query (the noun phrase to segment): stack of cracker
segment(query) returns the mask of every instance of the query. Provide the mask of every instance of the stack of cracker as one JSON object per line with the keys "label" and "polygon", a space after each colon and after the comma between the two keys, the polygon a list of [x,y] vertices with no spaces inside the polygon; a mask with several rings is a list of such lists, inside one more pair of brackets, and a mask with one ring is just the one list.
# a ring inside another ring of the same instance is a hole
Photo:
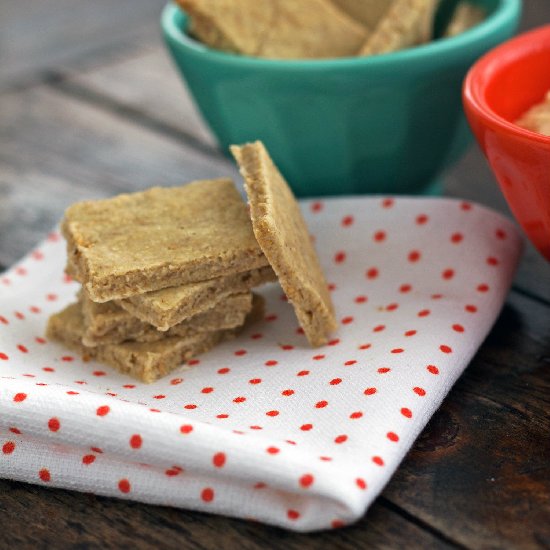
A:
{"label": "stack of cracker", "polygon": [[249,210],[230,179],[196,181],[176,188],[157,188],[104,200],[82,202],[67,208],[61,230],[67,241],[67,273],[82,285],[77,301],[49,319],[47,336],[82,354],[84,358],[95,359],[146,382],[151,382],[168,373],[190,358],[237,334],[247,319],[258,317],[262,309],[262,300],[250,292],[253,287],[278,279],[293,305],[306,335],[313,345],[322,345],[336,325],[326,283],[298,206],[291,191],[260,142],[232,148],[244,176],[250,204]]}

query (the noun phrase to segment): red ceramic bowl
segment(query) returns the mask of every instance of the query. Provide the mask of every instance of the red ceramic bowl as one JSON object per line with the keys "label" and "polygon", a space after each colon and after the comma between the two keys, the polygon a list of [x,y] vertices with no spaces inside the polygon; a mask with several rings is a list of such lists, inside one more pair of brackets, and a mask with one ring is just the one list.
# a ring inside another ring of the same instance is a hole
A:
{"label": "red ceramic bowl", "polygon": [[546,258],[550,261],[550,137],[520,128],[513,122],[535,103],[541,102],[550,88],[550,24],[516,37],[495,48],[476,62],[469,71],[464,82],[463,98],[466,115],[478,142],[488,160],[512,211],[533,243]]}

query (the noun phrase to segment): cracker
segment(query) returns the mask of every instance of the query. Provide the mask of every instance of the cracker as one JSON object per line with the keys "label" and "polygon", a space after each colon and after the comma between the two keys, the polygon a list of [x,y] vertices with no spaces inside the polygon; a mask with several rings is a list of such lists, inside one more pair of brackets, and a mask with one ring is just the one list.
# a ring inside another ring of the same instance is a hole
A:
{"label": "cracker", "polygon": [[248,55],[257,55],[260,44],[266,31],[273,20],[276,3],[272,0],[176,0],[177,4],[190,16],[190,34],[212,48],[235,53],[240,53]]}
{"label": "cracker", "polygon": [[332,3],[347,14],[353,19],[364,25],[369,31],[373,30],[389,9],[394,0],[332,0]]}
{"label": "cracker", "polygon": [[376,27],[360,50],[358,55],[372,55],[392,52],[426,42],[431,38],[434,15],[438,0],[393,0],[391,7]]}
{"label": "cracker", "polygon": [[472,3],[461,1],[457,5],[443,34],[444,37],[451,37],[459,34],[478,24],[485,19],[486,13],[484,9]]}
{"label": "cracker", "polygon": [[84,325],[80,305],[72,304],[59,313],[50,317],[47,328],[47,337],[60,343],[80,354],[85,361],[93,359],[110,366],[123,374],[127,374],[143,382],[150,383],[167,374],[194,356],[206,352],[219,342],[235,335],[235,330],[208,332],[185,338],[173,337],[154,342],[144,343],[127,342],[120,344],[91,347],[84,346],[81,341],[84,330]]}
{"label": "cracker", "polygon": [[260,141],[242,146],[232,146],[231,151],[236,159],[245,181],[245,187],[249,201],[254,232],[257,239],[275,272],[283,289],[294,308],[299,321],[310,343],[316,347],[326,343],[329,333],[337,328],[333,307],[325,279],[296,199],[285,180],[273,163],[263,144]]}
{"label": "cracker", "polygon": [[334,6],[327,0],[177,0],[178,4],[191,16],[191,32],[207,45],[214,48],[246,55],[283,59],[328,58],[354,55],[364,42],[366,37],[366,30],[362,25]]}
{"label": "cracker", "polygon": [[276,281],[276,276],[270,266],[228,276],[208,280],[198,283],[169,288],[149,293],[137,295],[124,300],[116,301],[120,306],[137,318],[154,326],[161,330],[166,330],[190,317],[214,307],[218,303],[232,294],[245,292],[264,283]]}
{"label": "cracker", "polygon": [[537,104],[532,107],[518,119],[515,123],[519,126],[532,131],[548,136],[550,136],[550,90],[546,95],[545,99],[540,103]]}
{"label": "cracker", "polygon": [[246,206],[230,179],[197,181],[175,188],[153,188],[142,192],[120,195],[111,199],[81,202],[67,208],[61,230],[67,241],[68,260],[67,272],[83,285],[92,301],[103,302],[168,287],[207,280],[265,266],[267,261],[254,237]]}
{"label": "cracker", "polygon": [[250,292],[232,295],[222,300],[214,307],[204,312],[196,315],[174,326],[167,331],[160,331],[151,325],[136,318],[113,302],[97,303],[90,300],[83,291],[80,297],[85,329],[82,338],[83,345],[92,346],[121,343],[125,341],[151,342],[174,336],[185,337],[192,336],[201,333],[233,328],[241,326],[252,307],[252,296]]}

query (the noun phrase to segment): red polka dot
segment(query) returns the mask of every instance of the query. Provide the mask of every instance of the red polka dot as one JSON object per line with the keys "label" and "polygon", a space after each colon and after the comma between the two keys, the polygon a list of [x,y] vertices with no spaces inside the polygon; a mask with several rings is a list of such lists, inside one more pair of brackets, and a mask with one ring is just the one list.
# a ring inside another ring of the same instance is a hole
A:
{"label": "red polka dot", "polygon": [[367,488],[367,484],[363,478],[356,478],[355,482],[357,486],[358,487],[362,490],[364,490]]}
{"label": "red polka dot", "polygon": [[505,231],[504,230],[499,228],[495,232],[496,237],[501,240],[502,240],[506,239],[507,235]]}
{"label": "red polka dot", "polygon": [[386,435],[386,436],[390,441],[394,442],[398,442],[399,440],[399,438],[397,434],[393,432],[388,432]]}
{"label": "red polka dot", "polygon": [[473,305],[470,304],[465,306],[465,311],[469,312],[470,313],[476,313],[477,311],[477,307],[474,305]]}
{"label": "red polka dot", "polygon": [[225,453],[221,452],[218,452],[213,456],[212,461],[214,466],[218,468],[220,468],[224,466],[226,462],[226,457]]}
{"label": "red polka dot", "polygon": [[202,387],[201,393],[206,394],[210,393],[214,391],[214,388],[212,387],[204,387],[203,389]]}
{"label": "red polka dot", "polygon": [[414,393],[415,393],[420,396],[424,396],[426,395],[426,391],[423,388],[419,387],[414,387],[413,389]]}
{"label": "red polka dot", "polygon": [[35,306],[31,306],[29,309],[31,312],[37,314],[41,312],[41,309]]}
{"label": "red polka dot", "polygon": [[262,482],[258,482],[252,487],[255,489],[262,489],[268,486],[267,485],[267,484]]}
{"label": "red polka dot", "polygon": [[7,441],[2,447],[2,450],[3,454],[12,454],[15,449],[15,443],[11,441]]}
{"label": "red polka dot", "polygon": [[[62,356],[61,359],[62,361],[67,362],[72,362],[74,359],[74,357],[70,356]],[[94,374],[95,376],[95,371]]]}
{"label": "red polka dot", "polygon": [[378,325],[373,328],[373,332],[380,332],[384,330],[385,330],[386,326],[384,325]]}
{"label": "red polka dot", "polygon": [[15,317],[20,320],[24,320],[25,318],[24,314],[18,311],[14,312]]}
{"label": "red polka dot", "polygon": [[363,413],[359,411],[357,411],[352,413],[351,413],[349,417],[351,419],[357,419],[362,417],[363,415]]}
{"label": "red polka dot", "polygon": [[310,474],[304,474],[304,475],[300,477],[299,482],[300,486],[304,488],[309,488],[314,482],[314,476]]}
{"label": "red polka dot", "polygon": [[454,270],[449,268],[450,269],[445,269],[442,273],[442,278],[445,280],[449,280],[453,278],[455,274]]}
{"label": "red polka dot", "polygon": [[9,356],[6,354],[2,352],[0,352],[0,360],[4,360],[5,361],[9,359]]}
{"label": "red polka dot", "polygon": [[364,295],[360,295],[356,297],[354,301],[358,304],[363,304],[367,302],[368,301],[368,297]]}
{"label": "red polka dot", "polygon": [[240,396],[233,399],[233,402],[237,403],[241,403],[246,401],[246,397]]}
{"label": "red polka dot", "polygon": [[13,397],[13,401],[16,402],[20,402],[24,401],[27,397],[27,394],[25,393],[18,393]]}
{"label": "red polka dot", "polygon": [[49,470],[45,468],[44,468],[39,471],[39,478],[44,482],[48,482],[51,480],[51,476]]}
{"label": "red polka dot", "polygon": [[442,298],[444,296],[441,294],[432,294],[431,297],[431,299],[436,300],[438,300]]}
{"label": "red polka dot", "polygon": [[463,239],[463,235],[461,233],[457,232],[457,233],[452,234],[451,238],[451,242],[455,244],[461,243]]}
{"label": "red polka dot", "polygon": [[265,317],[265,321],[270,322],[277,320],[277,315],[273,314],[270,314]]}
{"label": "red polka dot", "polygon": [[121,492],[124,493],[129,493],[131,489],[131,487],[130,482],[126,479],[121,479],[118,483],[118,487]]}
{"label": "red polka dot", "polygon": [[45,339],[40,337],[36,337],[35,339],[36,343],[40,344],[42,345],[46,343],[46,341]]}
{"label": "red polka dot", "polygon": [[84,455],[82,459],[82,463],[86,465],[90,465],[91,464],[96,460],[96,456],[94,455]]}
{"label": "red polka dot", "polygon": [[338,251],[334,256],[334,262],[339,264],[344,262],[346,258],[346,256],[345,252],[341,251]]}
{"label": "red polka dot", "polygon": [[377,392],[377,388],[373,387],[369,387],[364,390],[364,394],[367,395],[372,395],[376,393]]}
{"label": "red polka dot", "polygon": [[452,349],[450,346],[446,345],[440,345],[439,350],[447,354],[452,353]]}
{"label": "red polka dot", "polygon": [[392,303],[388,305],[385,307],[386,311],[395,311],[400,306],[396,303]]}
{"label": "red polka dot", "polygon": [[297,373],[297,376],[305,376],[309,375],[310,371],[306,370],[302,370]]}
{"label": "red polka dot", "polygon": [[500,263],[498,259],[492,256],[491,256],[486,259],[486,263],[491,266],[496,266]]}
{"label": "red polka dot", "polygon": [[314,360],[321,360],[325,358],[325,355],[321,354],[317,355],[316,355],[311,358]]}
{"label": "red polka dot", "polygon": [[366,277],[369,279],[374,279],[378,277],[379,275],[379,271],[378,269],[373,267],[374,268],[369,268],[366,272]]}
{"label": "red polka dot", "polygon": [[265,413],[267,416],[274,417],[279,415],[279,411],[275,410],[270,410]]}
{"label": "red polka dot", "polygon": [[334,530],[335,529],[341,528],[345,526],[345,523],[341,520],[336,519],[331,522],[331,526]]}
{"label": "red polka dot", "polygon": [[429,309],[426,309],[419,311],[417,315],[419,317],[425,317],[430,315],[431,311]]}
{"label": "red polka dot", "polygon": [[386,367],[380,367],[382,368],[378,368],[377,371],[378,373],[383,374],[387,373],[391,371],[391,369]]}
{"label": "red polka dot", "polygon": [[230,372],[230,368],[226,367],[218,369],[217,373],[222,375],[227,373]]}
{"label": "red polka dot", "polygon": [[14,427],[10,427],[9,430],[11,432],[15,434],[21,435],[20,434],[22,433],[18,428]]}
{"label": "red polka dot", "polygon": [[460,204],[460,208],[464,211],[469,211],[473,208],[472,207],[471,203],[467,202],[463,202]]}
{"label": "red polka dot", "polygon": [[351,366],[356,364],[358,362],[355,360],[348,360],[344,362],[344,365],[347,366]]}
{"label": "red polka dot", "polygon": [[331,385],[337,385],[341,383],[342,381],[342,379],[340,378],[334,378],[328,383]]}
{"label": "red polka dot", "polygon": [[129,441],[129,445],[134,449],[138,449],[141,448],[142,444],[142,438],[139,434],[136,434],[132,435]]}
{"label": "red polka dot", "polygon": [[439,374],[439,369],[434,365],[428,365],[426,368],[430,373],[435,375]]}
{"label": "red polka dot", "polygon": [[300,430],[305,431],[310,431],[313,427],[313,425],[311,424],[303,424],[300,428]]}
{"label": "red polka dot", "polygon": [[51,367],[44,367],[41,369],[45,372],[55,372],[55,369]]}
{"label": "red polka dot", "polygon": [[293,345],[285,344],[280,346],[282,350],[288,351],[289,350],[293,350],[294,348],[294,346]]}
{"label": "red polka dot", "polygon": [[373,236],[373,240],[376,242],[381,242],[385,241],[387,236],[385,231],[381,230],[379,230],[375,232]]}
{"label": "red polka dot", "polygon": [[263,336],[263,334],[259,333],[255,333],[251,335],[251,339],[257,340],[255,339],[261,339]]}
{"label": "red polka dot", "polygon": [[226,419],[230,416],[227,414],[222,414],[224,413],[216,415],[216,418],[221,419]]}
{"label": "red polka dot", "polygon": [[249,379],[249,384],[256,385],[261,383],[262,381],[263,380],[259,378]]}
{"label": "red polka dot", "polygon": [[214,500],[214,490],[211,488],[207,487],[202,490],[201,494],[201,498],[203,501],[208,503]]}
{"label": "red polka dot", "polygon": [[246,355],[247,351],[243,349],[238,349],[240,350],[236,350],[234,353],[235,356],[242,356]]}
{"label": "red polka dot", "polygon": [[284,396],[290,396],[294,394],[295,393],[294,390],[290,389],[285,389],[287,390],[284,390],[280,393]]}
{"label": "red polka dot", "polygon": [[343,318],[342,318],[341,322],[344,326],[345,325],[352,323],[354,320],[355,319],[351,316],[348,316]]}
{"label": "red polka dot", "polygon": [[96,412],[97,416],[103,416],[107,415],[110,411],[110,407],[105,405],[106,406],[101,406],[97,408]]}
{"label": "red polka dot", "polygon": [[193,426],[191,425],[182,425],[180,428],[180,432],[183,434],[188,434],[192,432],[193,430]]}
{"label": "red polka dot", "polygon": [[347,441],[348,440],[348,436],[344,434],[337,436],[334,440],[335,443],[337,444],[341,444]]}
{"label": "red polka dot", "polygon": [[190,366],[192,366],[200,364],[200,360],[198,359],[191,359],[187,361],[187,364]]}
{"label": "red polka dot", "polygon": [[[331,292],[335,290],[336,290],[336,285],[333,283],[331,283],[327,285],[328,290]],[[301,327],[297,330],[298,333],[303,334],[303,328],[302,330]]]}
{"label": "red polka dot", "polygon": [[408,254],[408,261],[412,263],[417,262],[421,257],[420,251],[414,250]]}
{"label": "red polka dot", "polygon": [[407,293],[411,291],[412,290],[412,286],[409,284],[404,284],[399,287],[399,292],[402,293]]}
{"label": "red polka dot", "polygon": [[6,325],[10,324],[9,323],[9,322],[5,317],[0,315],[0,323]]}
{"label": "red polka dot", "polygon": [[394,205],[394,201],[395,202],[393,198],[386,198],[382,200],[382,204],[381,202],[383,208],[390,208]]}
{"label": "red polka dot", "polygon": [[55,301],[59,298],[58,297],[56,294],[50,293],[51,294],[47,294],[46,299],[48,301]]}
{"label": "red polka dot", "polygon": [[459,324],[453,324],[452,327],[453,330],[460,333],[464,332],[464,330],[465,330],[463,326]]}
{"label": "red polka dot", "polygon": [[278,361],[274,360],[269,360],[264,363],[266,367],[267,366],[270,367],[270,366],[274,366],[278,364]]}
{"label": "red polka dot", "polygon": [[320,401],[315,404],[315,408],[324,408],[328,406],[328,402],[329,401],[324,400]]}
{"label": "red polka dot", "polygon": [[180,474],[182,470],[178,469],[180,468],[172,468],[165,470],[165,475],[169,477],[172,477],[176,476]]}
{"label": "red polka dot", "polygon": [[195,404],[188,404],[184,405],[184,408],[188,410],[193,410],[197,408],[197,405]]}
{"label": "red polka dot", "polygon": [[404,352],[405,350],[402,348],[395,348],[391,350],[392,355],[393,354],[399,354]]}
{"label": "red polka dot", "polygon": [[319,201],[318,201],[311,203],[310,207],[312,212],[316,213],[320,212],[323,208],[323,203]]}
{"label": "red polka dot", "polygon": [[404,333],[404,336],[409,337],[413,336],[417,334],[417,331],[415,330],[409,330]]}
{"label": "red polka dot", "polygon": [[352,225],[354,222],[354,218],[352,215],[348,215],[343,218],[341,222],[341,225],[345,227]]}
{"label": "red polka dot", "polygon": [[48,426],[49,430],[53,432],[57,432],[60,428],[60,422],[57,418],[53,417],[54,418],[50,418],[48,422]]}
{"label": "red polka dot", "polygon": [[488,292],[489,288],[490,287],[486,284],[479,284],[477,287],[477,291],[483,293]]}
{"label": "red polka dot", "polygon": [[428,220],[428,216],[424,214],[421,214],[416,217],[416,222],[418,225],[422,225],[426,223]]}
{"label": "red polka dot", "polygon": [[270,454],[278,454],[280,451],[280,449],[276,447],[272,446],[266,449],[266,452]]}
{"label": "red polka dot", "polygon": [[406,408],[401,408],[401,411],[400,411],[402,415],[408,418],[412,418],[412,412],[410,409]]}
{"label": "red polka dot", "polygon": [[294,521],[300,518],[300,513],[297,511],[293,509],[289,509],[288,511],[287,509],[287,516],[289,520],[293,520]]}
{"label": "red polka dot", "polygon": [[374,456],[373,455],[372,460],[376,465],[380,466],[384,466],[384,462],[382,458],[378,456]]}
{"label": "red polka dot", "polygon": [[367,344],[363,344],[358,347],[358,349],[362,350],[366,350],[371,348],[372,346],[372,344],[368,343]]}

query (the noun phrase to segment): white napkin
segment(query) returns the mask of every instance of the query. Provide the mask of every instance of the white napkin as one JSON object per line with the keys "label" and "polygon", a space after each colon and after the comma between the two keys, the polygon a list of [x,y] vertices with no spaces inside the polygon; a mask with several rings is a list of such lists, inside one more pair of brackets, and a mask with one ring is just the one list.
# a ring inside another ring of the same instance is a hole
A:
{"label": "white napkin", "polygon": [[340,327],[327,347],[310,349],[278,284],[261,289],[268,303],[265,320],[154,384],[147,386],[94,362],[86,362],[43,336],[47,317],[73,300],[78,286],[64,277],[65,246],[56,232],[10,271],[0,276],[0,477],[251,519],[299,531],[339,527],[358,520],[380,492],[442,400],[470,360],[496,320],[510,285],[522,249],[518,232],[510,221],[481,206],[447,199],[380,198],[345,198],[301,203],[331,287]]}

